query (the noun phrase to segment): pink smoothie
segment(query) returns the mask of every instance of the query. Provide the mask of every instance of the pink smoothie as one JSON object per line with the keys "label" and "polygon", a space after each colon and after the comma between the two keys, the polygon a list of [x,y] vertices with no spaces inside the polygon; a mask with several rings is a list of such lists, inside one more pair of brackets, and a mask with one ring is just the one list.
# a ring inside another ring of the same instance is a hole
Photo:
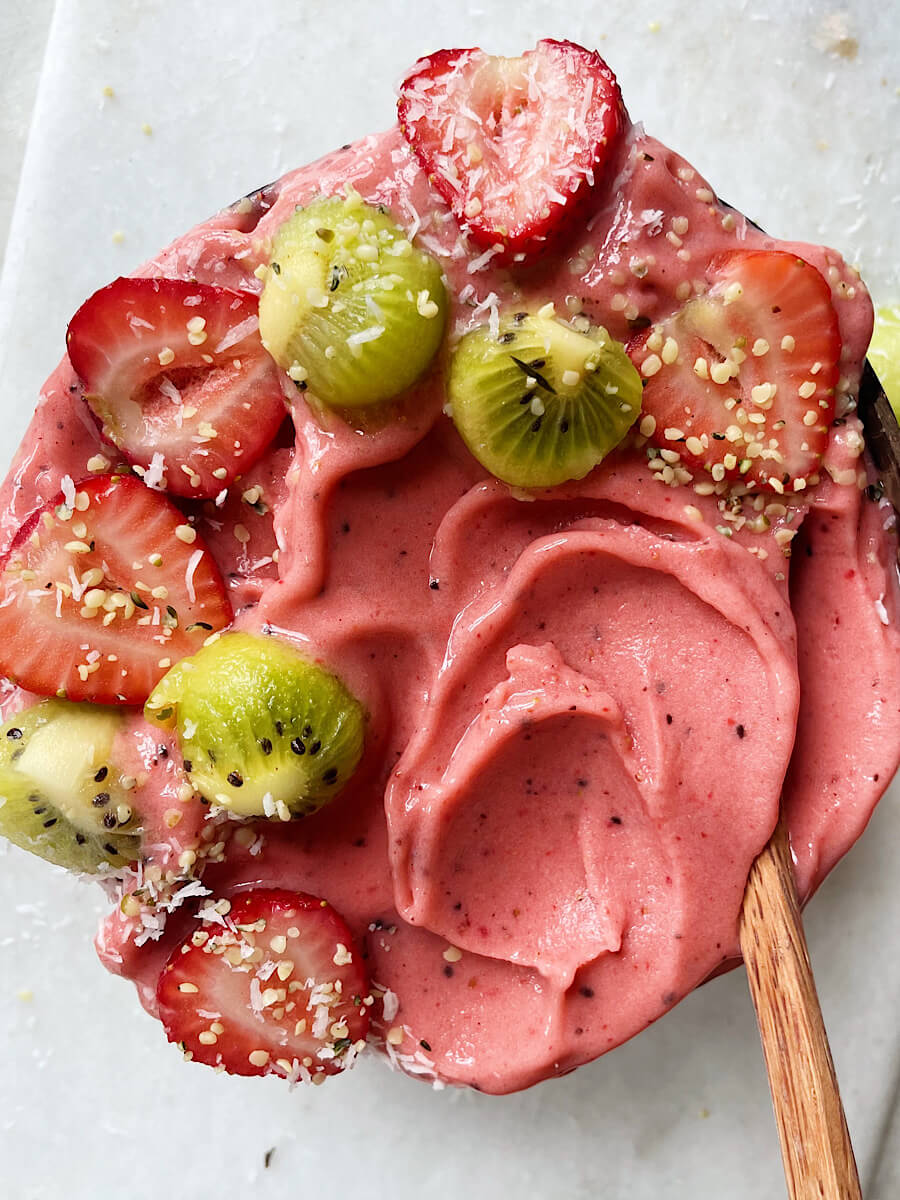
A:
{"label": "pink smoothie", "polygon": [[[733,246],[791,249],[815,265],[831,284],[843,340],[840,424],[835,425],[823,480],[802,496],[732,499],[702,481],[654,478],[638,433],[583,481],[536,494],[514,490],[485,475],[444,415],[444,356],[383,429],[362,433],[310,409],[298,394],[280,440],[220,504],[188,504],[225,577],[240,628],[267,629],[295,640],[337,671],[369,711],[365,759],[350,785],[323,811],[302,821],[241,824],[190,800],[177,830],[158,820],[181,776],[178,748],[136,718],[129,732],[152,837],[140,878],[126,877],[97,941],[104,965],[134,981],[152,1013],[156,979],[172,947],[192,925],[201,885],[217,898],[247,883],[294,888],[325,897],[345,916],[365,948],[376,994],[374,1043],[413,1074],[503,1094],[575,1068],[636,1034],[737,954],[737,921],[749,866],[772,832],[784,793],[801,890],[808,896],[859,835],[898,764],[900,679],[896,542],[889,507],[866,494],[867,466],[853,403],[871,326],[871,303],[856,273],[832,250],[769,239],[728,208],[684,160],[632,126],[606,189],[559,253],[525,272],[501,269],[463,238],[396,129],[360,141],[232,206],[174,243],[141,270],[255,291],[273,233],[297,205],[351,183],[368,202],[385,204],[418,244],[440,259],[453,301],[448,341],[498,312],[554,302],[561,318],[581,314],[619,339],[672,312],[704,285],[704,263]],[[66,360],[51,376],[2,493],[2,539],[102,451],[115,460],[77,394]],[[386,1029],[403,1029],[402,1044],[385,1043]],[[117,900],[137,890],[140,907]]]}

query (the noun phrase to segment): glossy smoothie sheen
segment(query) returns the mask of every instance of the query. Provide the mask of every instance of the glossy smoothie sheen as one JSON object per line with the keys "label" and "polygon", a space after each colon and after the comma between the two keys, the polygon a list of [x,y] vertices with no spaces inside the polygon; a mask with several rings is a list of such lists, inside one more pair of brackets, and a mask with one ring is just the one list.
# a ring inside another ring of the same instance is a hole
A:
{"label": "glossy smoothie sheen", "polygon": [[[292,427],[219,503],[184,503],[226,578],[239,627],[282,634],[341,676],[369,713],[365,757],[352,783],[321,812],[301,821],[240,824],[189,798],[174,829],[164,819],[184,783],[177,746],[134,716],[120,750],[136,764],[148,862],[123,884],[97,942],[103,963],[134,981],[151,1012],[158,975],[174,944],[195,924],[196,889],[172,898],[194,873],[215,898],[248,884],[292,888],[324,897],[345,916],[364,948],[376,997],[374,1043],[413,1074],[502,1094],[566,1072],[634,1035],[738,953],[737,921],[749,866],[774,829],[783,787],[800,889],[808,896],[861,832],[896,767],[900,740],[900,650],[893,514],[868,484],[860,425],[851,409],[871,326],[871,303],[858,277],[834,251],[769,239],[724,204],[685,161],[632,126],[607,182],[565,246],[528,271],[506,271],[465,241],[396,129],[361,141],[239,202],[177,241],[141,271],[258,292],[272,236],[297,205],[352,184],[367,202],[382,205],[445,270],[452,307],[445,353],[384,426],[360,431],[292,396]],[[843,343],[839,408],[821,481],[802,496],[731,499],[697,479],[653,476],[638,430],[582,482],[525,493],[490,478],[468,452],[444,412],[446,349],[474,325],[552,301],[562,319],[580,313],[622,341],[703,290],[705,263],[734,246],[791,249],[819,269],[832,287]],[[77,395],[67,360],[46,383],[35,418],[2,492],[4,544],[26,516],[109,451]],[[161,903],[128,916],[117,900],[140,885]],[[10,694],[9,711],[28,697]]]}

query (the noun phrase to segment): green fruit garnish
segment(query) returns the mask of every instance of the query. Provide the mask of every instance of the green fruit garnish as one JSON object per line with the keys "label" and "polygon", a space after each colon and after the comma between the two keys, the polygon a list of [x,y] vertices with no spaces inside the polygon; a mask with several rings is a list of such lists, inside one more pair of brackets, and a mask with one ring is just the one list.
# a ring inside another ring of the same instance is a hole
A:
{"label": "green fruit garnish", "polygon": [[498,479],[515,486],[541,489],[584,477],[621,441],[641,411],[641,379],[622,346],[599,327],[582,334],[552,318],[520,314],[500,320],[498,333],[483,325],[464,336],[452,358],[447,386],[454,424],[475,457]]}
{"label": "green fruit garnish", "polygon": [[418,380],[427,369],[441,344],[446,321],[447,300],[439,265],[432,257],[415,248],[385,210],[369,206],[352,189],[348,195],[318,199],[289,217],[277,230],[259,307],[260,335],[267,350],[302,389],[308,386],[314,398],[331,407],[354,408],[375,405],[398,396]]}
{"label": "green fruit garnish", "polygon": [[900,305],[882,307],[876,311],[874,332],[867,356],[877,374],[895,414],[900,421]]}
{"label": "green fruit garnish", "polygon": [[233,631],[220,636],[191,657],[180,660],[159,683],[145,704],[145,718],[164,727],[176,726],[185,767],[194,787],[207,799],[243,817],[308,815],[332,800],[353,773],[362,754],[364,735],[363,710],[341,681],[275,637]]}
{"label": "green fruit garnish", "polygon": [[138,857],[140,843],[137,835],[139,819],[133,808],[133,777],[125,788],[122,775],[112,760],[114,739],[124,723],[121,711],[90,704],[79,704],[49,699],[13,716],[0,730],[0,833],[13,843],[57,865],[79,872],[95,873],[106,867],[120,867]]}

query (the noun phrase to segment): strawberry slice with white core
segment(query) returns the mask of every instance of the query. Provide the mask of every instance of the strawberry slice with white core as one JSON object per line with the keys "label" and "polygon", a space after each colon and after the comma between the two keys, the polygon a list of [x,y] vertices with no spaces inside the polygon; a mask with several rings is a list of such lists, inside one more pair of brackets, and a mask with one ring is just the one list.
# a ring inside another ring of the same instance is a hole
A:
{"label": "strawberry slice with white core", "polygon": [[280,1074],[294,1080],[334,1074],[348,1067],[365,1045],[371,1001],[368,982],[361,955],[343,918],[325,901],[307,894],[283,890],[253,889],[205,906],[203,924],[173,951],[158,981],[157,994],[160,1016],[169,1040],[176,1043],[196,1061],[240,1075]]}
{"label": "strawberry slice with white core", "polygon": [[709,470],[714,481],[737,480],[781,493],[803,491],[821,463],[835,411],[835,391],[839,376],[841,337],[828,283],[813,266],[788,251],[733,250],[712,259],[707,270],[709,290],[633,340],[627,349],[644,380],[643,411],[654,419],[641,425],[656,445],[677,453],[685,467]]}
{"label": "strawberry slice with white core", "polygon": [[71,363],[84,384],[86,400],[106,434],[150,484],[179,496],[213,497],[256,462],[272,440],[286,414],[281,372],[262,346],[258,330],[258,301],[253,295],[216,286],[166,278],[119,278],[87,299],[68,326],[67,347]]}
{"label": "strawberry slice with white core", "polygon": [[581,201],[590,195],[600,179],[627,120],[616,78],[599,54],[567,41],[545,40],[519,58],[491,56],[479,49],[442,50],[418,61],[401,85],[398,112],[402,131],[437,191],[450,206],[459,223],[483,246],[500,248],[501,256],[516,261],[539,254]]}
{"label": "strawberry slice with white core", "polygon": [[131,476],[103,475],[86,480],[33,514],[17,532],[0,573],[0,673],[28,690],[44,695],[112,704],[141,704],[174,661],[197,651],[211,632],[229,625],[232,613],[218,568],[201,539],[169,500]]}

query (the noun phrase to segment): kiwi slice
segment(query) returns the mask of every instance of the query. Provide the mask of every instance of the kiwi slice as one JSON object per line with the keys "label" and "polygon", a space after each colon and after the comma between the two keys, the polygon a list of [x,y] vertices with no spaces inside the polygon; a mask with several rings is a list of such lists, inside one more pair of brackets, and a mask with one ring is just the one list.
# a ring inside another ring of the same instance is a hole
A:
{"label": "kiwi slice", "polygon": [[620,442],[640,413],[642,389],[640,378],[622,346],[598,326],[583,334],[551,317],[521,313],[501,319],[495,332],[485,324],[464,335],[451,360],[448,382],[452,419],[471,452],[495,476],[510,485],[543,489],[584,477]]}
{"label": "kiwi slice", "polygon": [[195,788],[207,799],[245,817],[270,816],[286,819],[315,812],[337,794],[355,770],[362,752],[364,733],[363,710],[338,678],[301,656],[292,646],[272,636],[233,632],[216,637],[193,656],[180,661],[163,677],[145,704],[145,717],[158,725],[177,727],[185,768]]}
{"label": "kiwi slice", "polygon": [[315,398],[333,408],[359,408],[390,400],[406,390],[426,371],[441,343],[446,322],[447,300],[440,267],[431,256],[415,248],[384,208],[369,206],[351,188],[346,196],[315,199],[308,207],[297,209],[276,231],[259,307],[260,334],[264,345],[302,391],[308,387]]}
{"label": "kiwi slice", "polygon": [[133,808],[132,791],[135,781],[122,775],[112,760],[114,741],[124,720],[121,710],[49,699],[14,716],[0,728],[0,833],[13,843],[57,865],[79,872],[92,873],[125,865],[139,857],[139,816]]}
{"label": "kiwi slice", "polygon": [[868,358],[879,379],[897,418],[900,420],[900,303],[891,307],[885,306],[876,310],[873,335],[868,353]]}

